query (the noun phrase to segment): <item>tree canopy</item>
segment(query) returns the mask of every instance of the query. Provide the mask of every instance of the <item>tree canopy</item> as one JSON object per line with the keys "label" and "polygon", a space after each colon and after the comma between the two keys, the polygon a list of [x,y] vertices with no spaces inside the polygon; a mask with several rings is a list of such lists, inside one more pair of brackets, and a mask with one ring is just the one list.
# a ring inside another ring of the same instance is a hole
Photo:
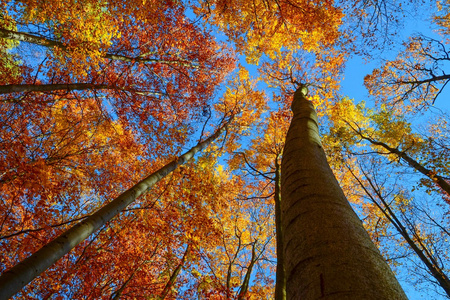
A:
{"label": "tree canopy", "polygon": [[[370,237],[396,275],[407,296],[415,299],[450,298],[449,262],[450,146],[448,107],[450,6],[448,1],[411,3],[397,0],[364,1],[242,0],[157,1],[141,0],[111,1],[16,1],[0,0],[0,273],[0,286],[7,286],[6,277],[14,273],[14,266],[49,246],[66,239],[70,247],[18,289],[13,299],[286,299],[286,273],[285,264],[287,228],[281,219],[289,209],[283,208],[282,166],[287,132],[294,115],[290,109],[295,90],[308,89],[307,98],[316,108],[323,149],[336,179]],[[353,100],[343,90],[348,65],[358,58],[376,67],[366,73],[362,67],[357,76],[367,89],[367,95]],[[435,30],[401,35],[416,10],[430,12],[426,19]],[[98,215],[103,220],[75,244],[66,236]],[[138,196],[117,206],[117,212],[106,218],[100,213],[120,202],[128,192]],[[147,185],[144,179],[169,167],[165,173]]]}

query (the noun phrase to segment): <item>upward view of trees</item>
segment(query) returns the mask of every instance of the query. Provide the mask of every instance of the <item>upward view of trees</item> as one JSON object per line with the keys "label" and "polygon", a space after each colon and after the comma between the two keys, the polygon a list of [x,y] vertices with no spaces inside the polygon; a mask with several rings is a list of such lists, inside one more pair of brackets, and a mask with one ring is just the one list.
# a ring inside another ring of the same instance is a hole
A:
{"label": "upward view of trees", "polygon": [[[450,2],[409,3],[398,0],[366,1],[241,0],[157,1],[141,0],[119,1],[0,1],[0,299],[318,299],[324,297],[332,299],[450,299],[449,263],[450,141],[448,108]],[[347,66],[360,57],[376,67],[357,74],[369,93],[354,100],[348,93]],[[424,31],[400,38],[416,11],[426,11]]]}

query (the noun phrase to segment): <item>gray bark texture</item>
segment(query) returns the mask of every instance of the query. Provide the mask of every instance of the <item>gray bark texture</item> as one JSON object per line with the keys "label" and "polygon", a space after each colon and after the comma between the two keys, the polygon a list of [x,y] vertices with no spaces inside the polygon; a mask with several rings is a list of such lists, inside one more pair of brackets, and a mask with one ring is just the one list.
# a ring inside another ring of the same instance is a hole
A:
{"label": "gray bark texture", "polygon": [[363,227],[361,222],[349,204],[329,166],[319,137],[317,117],[312,104],[306,99],[306,88],[302,87],[295,92],[292,108],[294,115],[286,139],[281,168],[282,220],[284,232],[284,249],[287,280],[287,299],[297,300],[322,299],[353,299],[357,300],[384,299],[408,299],[403,291],[389,267]]}
{"label": "gray bark texture", "polygon": [[188,151],[138,183],[101,208],[90,216],[66,231],[43,247],[35,253],[12,268],[5,272],[0,277],[0,300],[8,299],[23,288],[27,284],[66,254],[77,245],[103,226],[139,197],[147,192],[160,180],[178,167],[191,159],[196,153],[201,151],[224,132],[232,119],[207,139],[199,143]]}

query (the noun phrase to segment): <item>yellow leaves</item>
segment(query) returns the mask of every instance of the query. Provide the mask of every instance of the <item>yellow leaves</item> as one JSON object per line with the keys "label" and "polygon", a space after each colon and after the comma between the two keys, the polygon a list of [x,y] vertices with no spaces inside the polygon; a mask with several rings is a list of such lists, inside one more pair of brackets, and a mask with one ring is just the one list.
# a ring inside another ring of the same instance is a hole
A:
{"label": "yellow leaves", "polygon": [[55,35],[57,41],[63,42],[65,46],[64,51],[55,51],[55,57],[60,60],[63,64],[69,61],[73,62],[67,66],[76,75],[87,76],[86,65],[88,63],[96,65],[102,62],[102,55],[112,43],[112,39],[120,37],[118,20],[112,15],[106,2],[94,0],[80,2],[75,0],[65,1],[56,0],[51,2],[22,0],[25,10],[24,18],[26,22],[35,23],[45,23],[50,24]]}
{"label": "yellow leaves", "polygon": [[365,122],[366,118],[363,113],[364,103],[358,104],[360,105],[355,105],[353,100],[348,98],[343,98],[332,107],[331,108],[330,118],[335,124],[342,123],[340,124],[347,123],[356,123]]}
{"label": "yellow leaves", "polygon": [[194,277],[198,279],[202,276],[201,273],[194,268],[191,270],[191,273]]}
{"label": "yellow leaves", "polygon": [[256,90],[256,80],[250,79],[248,70],[247,70],[240,65],[238,73],[228,82],[227,90],[219,103],[215,105],[215,109],[226,114],[237,114],[232,124],[236,125],[236,133],[241,134],[248,130],[249,126],[257,121],[266,108],[266,102],[267,100],[263,92]]}
{"label": "yellow leaves", "polygon": [[223,165],[218,165],[216,168],[216,176],[221,180],[229,178],[230,174],[229,173],[226,169],[224,169]]}
{"label": "yellow leaves", "polygon": [[246,54],[248,63],[258,64],[262,54],[266,55],[271,59],[276,59],[283,47],[292,51],[302,49],[313,51],[320,45],[332,44],[339,34],[338,29],[343,15],[341,11],[333,6],[332,2],[322,2],[314,3],[306,1],[298,1],[295,5],[288,1],[279,1],[275,2],[258,0],[254,1],[238,0],[230,3],[222,0],[201,1],[199,6],[194,6],[194,12],[198,15],[212,15],[207,20],[222,29],[236,45],[239,52]]}

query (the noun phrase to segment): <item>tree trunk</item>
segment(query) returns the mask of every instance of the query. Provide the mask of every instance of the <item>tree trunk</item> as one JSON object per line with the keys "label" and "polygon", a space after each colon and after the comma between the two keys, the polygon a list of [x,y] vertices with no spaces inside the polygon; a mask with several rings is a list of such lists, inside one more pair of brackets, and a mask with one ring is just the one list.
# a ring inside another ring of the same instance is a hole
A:
{"label": "tree trunk", "polygon": [[254,266],[258,258],[257,259],[256,250],[256,240],[252,245],[252,252],[250,262],[248,268],[247,266],[247,271],[245,275],[242,283],[238,293],[237,300],[244,300],[248,291],[250,280],[253,269]]}
{"label": "tree trunk", "polygon": [[[61,49],[67,49],[67,46],[62,42],[23,32],[19,32],[6,29],[0,28],[0,38],[10,39],[16,41],[21,41],[39,45],[52,48],[53,47],[57,47]],[[186,60],[181,59],[177,60],[167,60],[147,58],[143,58],[143,56],[153,54],[155,53],[151,53],[143,54],[137,57],[131,57],[119,54],[105,53],[103,57],[112,60],[118,60],[127,62],[148,63],[157,63],[169,65],[181,66],[190,67],[195,69],[199,67],[197,62],[190,62]]]}
{"label": "tree trunk", "polygon": [[380,146],[387,150],[391,153],[396,155],[406,161],[408,165],[429,178],[434,182],[444,191],[450,196],[450,185],[441,175],[435,174],[432,170],[428,169],[408,155],[405,151],[401,151],[397,148],[393,148],[382,142],[374,140],[368,137],[364,136],[361,132],[351,128],[355,131],[360,135],[360,137],[368,141],[374,145]]}
{"label": "tree trunk", "polygon": [[283,247],[283,230],[281,218],[281,169],[278,160],[278,154],[275,158],[275,177],[274,181],[275,185],[274,197],[275,203],[275,215],[276,237],[276,249],[277,261],[276,272],[275,295],[275,300],[286,300],[286,280],[285,267]]}
{"label": "tree trunk", "polygon": [[188,244],[182,258],[177,266],[172,273],[161,294],[158,298],[160,300],[164,300],[169,294],[176,281],[176,280],[184,265],[191,249],[191,245],[189,244]]}
{"label": "tree trunk", "polygon": [[[128,92],[137,94],[142,95],[154,95],[161,96],[166,94],[153,91],[144,91],[132,88],[123,88],[113,85],[103,84],[81,83],[65,83],[63,84],[20,84],[4,85],[0,85],[0,94],[6,94],[24,92],[49,92],[62,91],[66,92],[74,90],[80,91],[85,90],[112,90]],[[21,102],[21,100],[2,100],[8,102]]]}
{"label": "tree trunk", "polygon": [[139,197],[147,192],[155,184],[164,177],[169,174],[179,166],[190,160],[197,152],[201,151],[224,132],[232,119],[230,120],[207,139],[199,143],[188,151],[135,185],[123,193],[106,205],[81,222],[71,228],[44,246],[35,253],[9,270],[3,273],[0,277],[0,299],[8,299],[13,295],[19,291],[32,280],[56,262],[63,256],[109,221]]}
{"label": "tree trunk", "polygon": [[287,280],[287,299],[353,299],[357,300],[384,299],[407,299],[403,291],[392,272],[365,230],[356,214],[352,209],[341,189],[330,168],[320,142],[317,119],[313,106],[306,98],[306,87],[302,87],[295,92],[292,108],[294,115],[287,136],[282,161],[282,219],[284,231],[284,249]]}

